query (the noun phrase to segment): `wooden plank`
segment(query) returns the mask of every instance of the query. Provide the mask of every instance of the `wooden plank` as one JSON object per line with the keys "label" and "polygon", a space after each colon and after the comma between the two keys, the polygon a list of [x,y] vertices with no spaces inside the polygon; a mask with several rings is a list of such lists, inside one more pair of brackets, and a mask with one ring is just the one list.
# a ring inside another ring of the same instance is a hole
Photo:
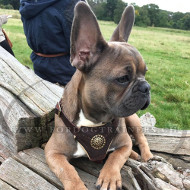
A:
{"label": "wooden plank", "polygon": [[175,155],[161,152],[156,152],[152,151],[153,154],[164,158],[165,159],[170,163],[172,164],[175,169],[179,167],[183,168],[184,169],[189,169],[190,167],[190,156]]}
{"label": "wooden plank", "polygon": [[[49,129],[49,132],[52,125],[50,121],[49,122],[50,116],[53,120],[54,115],[53,113],[49,113],[47,117],[43,117],[39,118],[34,115],[24,104],[17,99],[10,93],[4,89],[0,89],[0,125],[0,134],[1,150],[5,150],[6,148],[6,152],[15,153],[20,150],[35,146],[39,146],[41,142],[43,142],[47,141],[50,135],[51,134],[47,134]],[[3,151],[2,154],[6,154]]]}
{"label": "wooden plank", "polygon": [[[19,152],[18,154],[14,156],[15,159],[24,165],[37,173],[59,189],[63,189],[62,183],[59,180],[51,171],[48,166],[45,160],[45,157],[44,152],[42,149],[38,148],[33,148],[35,149],[30,149]],[[77,168],[76,169],[77,171],[82,180],[88,188],[88,189],[92,190],[96,190],[95,185],[97,179],[96,177],[85,172]]]}
{"label": "wooden plank", "polygon": [[7,160],[3,162],[3,163],[0,167],[0,179],[1,179],[17,189],[22,190],[37,190],[35,189],[42,190],[59,190],[40,176],[29,169],[18,162],[11,158],[8,158]]}
{"label": "wooden plank", "polygon": [[[62,95],[64,89],[56,85],[49,85],[49,87],[47,86],[48,82],[43,82],[43,80],[34,73],[33,70],[27,68],[16,60],[16,59],[7,52],[1,47],[0,48],[0,58],[1,56],[0,65],[0,73],[1,75],[0,84],[17,96],[22,94],[23,95],[22,99],[25,104],[30,102],[24,100],[28,97],[34,103],[29,105],[30,108],[30,105],[34,106],[34,104],[38,105],[34,108],[39,111],[38,108],[39,105],[42,110],[50,111],[53,105],[59,100]],[[41,103],[44,102],[44,104]]]}
{"label": "wooden plank", "polygon": [[151,190],[156,190],[160,189],[164,190],[169,189],[181,189],[179,190],[186,189],[190,189],[190,176],[189,169],[185,170],[183,169],[179,170],[175,170],[172,165],[163,158],[162,157],[154,156],[155,157],[147,162],[140,162],[133,160],[129,158],[125,165],[129,166],[132,169],[134,174],[142,189]]}
{"label": "wooden plank", "polygon": [[62,87],[55,90],[52,90],[53,89],[55,88],[55,84],[51,83],[47,81],[43,80],[42,83],[50,90],[52,91],[51,92],[56,95],[56,96],[60,98],[60,94],[61,96],[64,92],[64,88],[62,88]]}
{"label": "wooden plank", "polygon": [[15,189],[0,179],[0,190],[15,190]]}
{"label": "wooden plank", "polygon": [[41,162],[45,163],[46,164],[45,156],[44,151],[44,150],[38,147],[35,147],[35,148],[24,150],[20,153],[22,153],[23,152],[28,155],[32,157],[33,157]]}
{"label": "wooden plank", "polygon": [[152,151],[163,152],[176,155],[183,155],[190,156],[190,130],[179,130],[173,129],[159,128],[155,127],[156,121],[156,120],[153,115],[149,114],[151,113],[147,113],[140,117],[141,124],[143,128],[144,133],[148,141],[150,148]]}
{"label": "wooden plank", "polygon": [[4,160],[4,158],[0,156],[0,165]]}
{"label": "wooden plank", "polygon": [[[10,138],[7,134],[6,136],[6,131],[2,132],[4,131],[2,130],[7,128],[3,126],[7,126],[5,125],[7,124],[3,125],[0,124],[0,156],[4,158],[7,158],[11,156],[11,152],[13,152],[16,147],[13,139],[10,135]],[[2,121],[4,120],[1,120],[2,116],[1,118],[1,111],[0,109],[0,121]]]}
{"label": "wooden plank", "polygon": [[178,155],[185,155],[190,156],[190,131],[181,130],[165,129],[161,129],[154,127],[153,127],[148,130],[145,131],[145,135],[147,139],[151,150],[161,152]]}
{"label": "wooden plank", "polygon": [[6,51],[0,46],[0,109],[0,120],[4,122],[0,122],[0,139],[2,146],[7,147],[6,149],[11,153],[15,153],[21,150],[26,149],[37,146],[40,146],[41,143],[47,142],[50,136],[51,126],[52,128],[52,122],[54,118],[54,109],[56,104],[62,96],[64,89],[59,86],[43,80],[34,73],[33,70],[27,68],[23,65],[14,57]]}
{"label": "wooden plank", "polygon": [[88,190],[97,190],[96,185],[97,178],[96,177],[85,172],[75,167],[75,168],[83,182],[84,182]]}
{"label": "wooden plank", "polygon": [[17,132],[16,131],[15,124],[15,121],[17,125],[18,120],[22,118],[34,117],[35,115],[23,104],[17,99],[15,99],[15,96],[5,89],[4,88],[0,88],[0,106],[2,114],[3,115],[6,122],[9,127],[9,130],[13,133]]}
{"label": "wooden plank", "polygon": [[156,178],[155,177],[154,182],[156,186],[159,190],[161,189],[162,190],[179,190],[179,189],[175,187],[168,183],[165,183],[167,182],[160,180],[162,179]]}
{"label": "wooden plank", "polygon": [[[11,93],[23,102],[25,102],[26,105],[31,108],[32,112],[36,114],[36,115],[40,115],[44,114],[44,109],[42,106],[42,108],[37,105],[41,105],[39,104],[39,100],[37,101],[33,100],[36,98],[37,94],[32,88],[33,87],[28,86],[23,79],[18,76],[7,63],[2,60],[0,62],[0,75],[2,76],[0,80],[0,85],[3,90],[3,88],[5,89]],[[41,99],[42,102],[43,100],[43,98],[39,96]],[[19,71],[20,70],[16,71],[19,72]],[[47,105],[46,108],[47,110]],[[33,97],[34,95],[34,99]],[[40,79],[39,80],[40,82]],[[29,94],[30,93],[32,94]]]}
{"label": "wooden plank", "polygon": [[147,190],[157,190],[157,189],[154,184],[152,180],[144,173],[145,172],[141,170],[140,165],[141,163],[138,162],[129,158],[127,162],[126,161],[126,165],[130,167],[131,168],[132,168],[134,174],[141,188],[144,190],[146,189]]}
{"label": "wooden plank", "polygon": [[63,189],[62,184],[56,176],[51,172],[49,168],[45,162],[45,160],[43,160],[43,162],[39,159],[36,158],[36,156],[31,155],[24,152],[19,152],[18,155],[15,155],[14,158],[15,159],[22,164],[29,168],[36,173],[44,178],[59,189]]}

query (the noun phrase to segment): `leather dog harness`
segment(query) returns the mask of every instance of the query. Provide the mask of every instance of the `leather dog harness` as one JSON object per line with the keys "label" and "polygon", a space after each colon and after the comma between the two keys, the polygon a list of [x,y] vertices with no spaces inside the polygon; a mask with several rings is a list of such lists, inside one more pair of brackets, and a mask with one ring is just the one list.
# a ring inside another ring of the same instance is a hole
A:
{"label": "leather dog harness", "polygon": [[69,121],[69,120],[65,115],[62,109],[61,108],[60,103],[57,103],[55,111],[56,114],[61,118],[65,125],[70,131],[74,136],[75,138],[81,145],[84,149],[88,156],[90,160],[95,161],[99,161],[103,160],[106,156],[107,152],[116,133],[116,129],[118,125],[118,119],[113,120],[113,121],[102,126],[94,127],[90,127],[82,126],[79,128]]}

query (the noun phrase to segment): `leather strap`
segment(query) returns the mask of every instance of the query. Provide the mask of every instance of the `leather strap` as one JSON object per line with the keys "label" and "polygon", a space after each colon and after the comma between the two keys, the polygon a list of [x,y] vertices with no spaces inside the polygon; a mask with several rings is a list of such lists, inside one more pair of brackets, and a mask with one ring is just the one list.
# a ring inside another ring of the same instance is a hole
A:
{"label": "leather strap", "polygon": [[62,110],[60,106],[60,105],[59,101],[56,105],[55,114],[56,114],[62,119],[66,126],[71,132],[72,134],[76,136],[76,135],[80,129],[77,128],[74,124],[69,121],[69,120],[65,115]]}
{"label": "leather strap", "polygon": [[51,54],[45,54],[33,52],[37,55],[43,57],[51,58],[54,57],[64,56],[68,54],[69,53],[65,53]]}

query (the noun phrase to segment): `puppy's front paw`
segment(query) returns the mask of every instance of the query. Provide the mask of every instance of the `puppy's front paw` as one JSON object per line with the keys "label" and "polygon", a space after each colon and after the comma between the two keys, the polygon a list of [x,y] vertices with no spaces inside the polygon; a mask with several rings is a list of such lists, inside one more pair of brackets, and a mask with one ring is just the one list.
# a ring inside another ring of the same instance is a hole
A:
{"label": "puppy's front paw", "polygon": [[149,151],[147,151],[141,154],[142,161],[146,162],[151,159],[153,158],[153,154]]}
{"label": "puppy's front paw", "polygon": [[102,169],[100,173],[99,177],[97,181],[96,186],[98,190],[121,190],[122,188],[122,182],[121,175],[119,170],[109,169],[111,170],[103,169]]}

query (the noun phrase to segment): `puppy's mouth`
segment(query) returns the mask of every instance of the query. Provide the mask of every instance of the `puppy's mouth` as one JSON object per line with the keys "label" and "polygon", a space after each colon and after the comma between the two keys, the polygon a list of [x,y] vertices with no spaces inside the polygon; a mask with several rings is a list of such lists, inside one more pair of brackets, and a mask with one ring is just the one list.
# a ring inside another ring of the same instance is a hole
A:
{"label": "puppy's mouth", "polygon": [[141,110],[145,110],[149,105],[150,103],[150,99],[148,99],[144,105],[141,109]]}

